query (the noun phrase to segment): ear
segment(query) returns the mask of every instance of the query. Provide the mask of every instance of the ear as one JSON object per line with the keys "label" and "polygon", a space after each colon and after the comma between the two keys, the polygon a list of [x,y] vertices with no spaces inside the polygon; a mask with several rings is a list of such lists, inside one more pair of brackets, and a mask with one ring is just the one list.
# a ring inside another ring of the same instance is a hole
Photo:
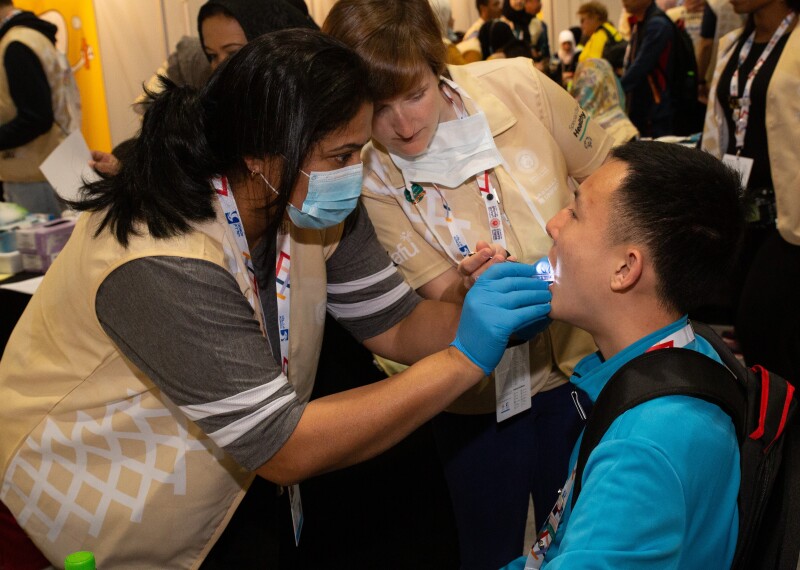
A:
{"label": "ear", "polygon": [[643,272],[644,256],[640,249],[633,247],[627,247],[616,262],[611,282],[611,289],[615,292],[624,292],[630,290],[638,283],[642,276]]}
{"label": "ear", "polygon": [[265,162],[263,159],[259,159],[251,157],[245,157],[244,161],[249,172],[252,177],[260,173],[265,174]]}

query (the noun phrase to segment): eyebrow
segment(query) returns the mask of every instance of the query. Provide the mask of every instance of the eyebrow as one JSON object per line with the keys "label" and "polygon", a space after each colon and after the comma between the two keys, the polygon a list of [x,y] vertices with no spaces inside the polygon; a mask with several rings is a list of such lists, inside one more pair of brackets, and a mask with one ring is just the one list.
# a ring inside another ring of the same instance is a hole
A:
{"label": "eyebrow", "polygon": [[359,150],[365,146],[369,142],[369,138],[368,140],[362,143],[356,143],[358,142],[344,144],[332,149],[330,149],[326,152],[331,153],[338,153],[346,151],[354,151]]}

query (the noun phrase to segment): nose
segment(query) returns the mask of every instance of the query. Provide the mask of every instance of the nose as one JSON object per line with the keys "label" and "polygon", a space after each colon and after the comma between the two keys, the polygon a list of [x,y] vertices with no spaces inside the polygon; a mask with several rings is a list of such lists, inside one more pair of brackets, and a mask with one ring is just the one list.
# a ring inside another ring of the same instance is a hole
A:
{"label": "nose", "polygon": [[393,114],[393,128],[398,137],[407,139],[414,135],[414,126],[412,121],[408,118],[406,116],[402,110],[396,110]]}
{"label": "nose", "polygon": [[549,236],[555,241],[557,240],[558,233],[563,222],[564,217],[567,213],[567,209],[563,208],[554,216],[547,222],[546,227],[546,231]]}

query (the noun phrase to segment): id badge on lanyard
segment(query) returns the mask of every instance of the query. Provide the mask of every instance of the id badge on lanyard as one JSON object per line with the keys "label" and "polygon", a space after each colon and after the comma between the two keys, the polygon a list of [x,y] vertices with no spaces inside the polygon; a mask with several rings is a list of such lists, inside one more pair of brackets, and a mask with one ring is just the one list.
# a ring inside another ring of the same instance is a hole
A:
{"label": "id badge on lanyard", "polygon": [[[221,177],[213,179],[213,185],[226,220],[230,228],[246,269],[254,295],[254,300],[251,304],[263,326],[266,326],[263,308],[258,296],[258,287],[255,271],[241,218],[233,194],[226,178]],[[282,368],[283,373],[288,375],[288,370],[290,283],[289,277],[290,263],[290,240],[289,231],[279,234],[276,255],[276,294],[278,302],[278,322]],[[303,514],[299,484],[288,487],[295,540],[298,545],[303,524]]]}
{"label": "id badge on lanyard", "polygon": [[795,19],[795,12],[789,12],[775,31],[747,77],[741,96],[739,94],[739,71],[750,53],[755,37],[755,31],[752,32],[740,49],[737,65],[732,75],[729,87],[730,102],[733,109],[732,116],[735,128],[735,139],[737,151],[735,155],[727,153],[723,156],[723,162],[730,167],[739,172],[742,180],[742,185],[746,187],[753,167],[753,159],[741,156],[745,143],[746,134],[749,122],[752,85],[755,78],[781,38]]}
{"label": "id badge on lanyard", "polygon": [[[291,256],[291,238],[289,228],[284,228],[278,234],[276,249],[276,265],[275,269],[276,289],[276,297],[282,372],[288,377],[289,371],[290,311],[291,287],[290,278]],[[298,546],[304,520],[299,484],[293,484],[287,488],[289,496],[295,542]]]}
{"label": "id badge on lanyard", "polygon": [[[540,570],[547,552],[555,539],[573,488],[577,469],[573,468],[564,486],[559,491],[559,495],[555,505],[539,532],[526,560],[525,570]],[[676,348],[683,348],[695,340],[695,334],[689,322],[684,327],[654,343],[646,352],[663,349]]]}

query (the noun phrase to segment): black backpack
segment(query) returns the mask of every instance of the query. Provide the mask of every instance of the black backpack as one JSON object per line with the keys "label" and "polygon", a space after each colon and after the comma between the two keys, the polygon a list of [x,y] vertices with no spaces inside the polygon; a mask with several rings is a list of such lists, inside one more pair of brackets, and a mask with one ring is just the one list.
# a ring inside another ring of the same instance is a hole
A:
{"label": "black backpack", "polygon": [[673,134],[678,135],[688,135],[703,131],[705,109],[698,100],[698,82],[697,65],[693,43],[683,24],[678,25],[669,18],[664,12],[660,13],[669,21],[673,29],[673,74],[670,89],[674,107]]}
{"label": "black backpack", "polygon": [[599,27],[604,31],[607,36],[607,40],[603,48],[602,58],[608,60],[615,72],[624,68],[624,60],[627,49],[628,42],[622,38],[616,39],[609,29],[604,24]]}
{"label": "black backpack", "polygon": [[739,515],[739,531],[732,569],[797,570],[800,559],[800,417],[798,395],[790,383],[760,367],[745,368],[710,327],[693,321],[694,332],[706,339],[719,354],[725,367],[698,352],[684,349],[667,349],[648,352],[628,362],[611,378],[598,397],[589,416],[579,451],[572,500],[573,507],[580,493],[582,475],[589,456],[615,418],[636,405],[665,395],[687,395],[703,399],[718,405],[731,416],[739,437],[741,461],[741,483],[738,497]]}

